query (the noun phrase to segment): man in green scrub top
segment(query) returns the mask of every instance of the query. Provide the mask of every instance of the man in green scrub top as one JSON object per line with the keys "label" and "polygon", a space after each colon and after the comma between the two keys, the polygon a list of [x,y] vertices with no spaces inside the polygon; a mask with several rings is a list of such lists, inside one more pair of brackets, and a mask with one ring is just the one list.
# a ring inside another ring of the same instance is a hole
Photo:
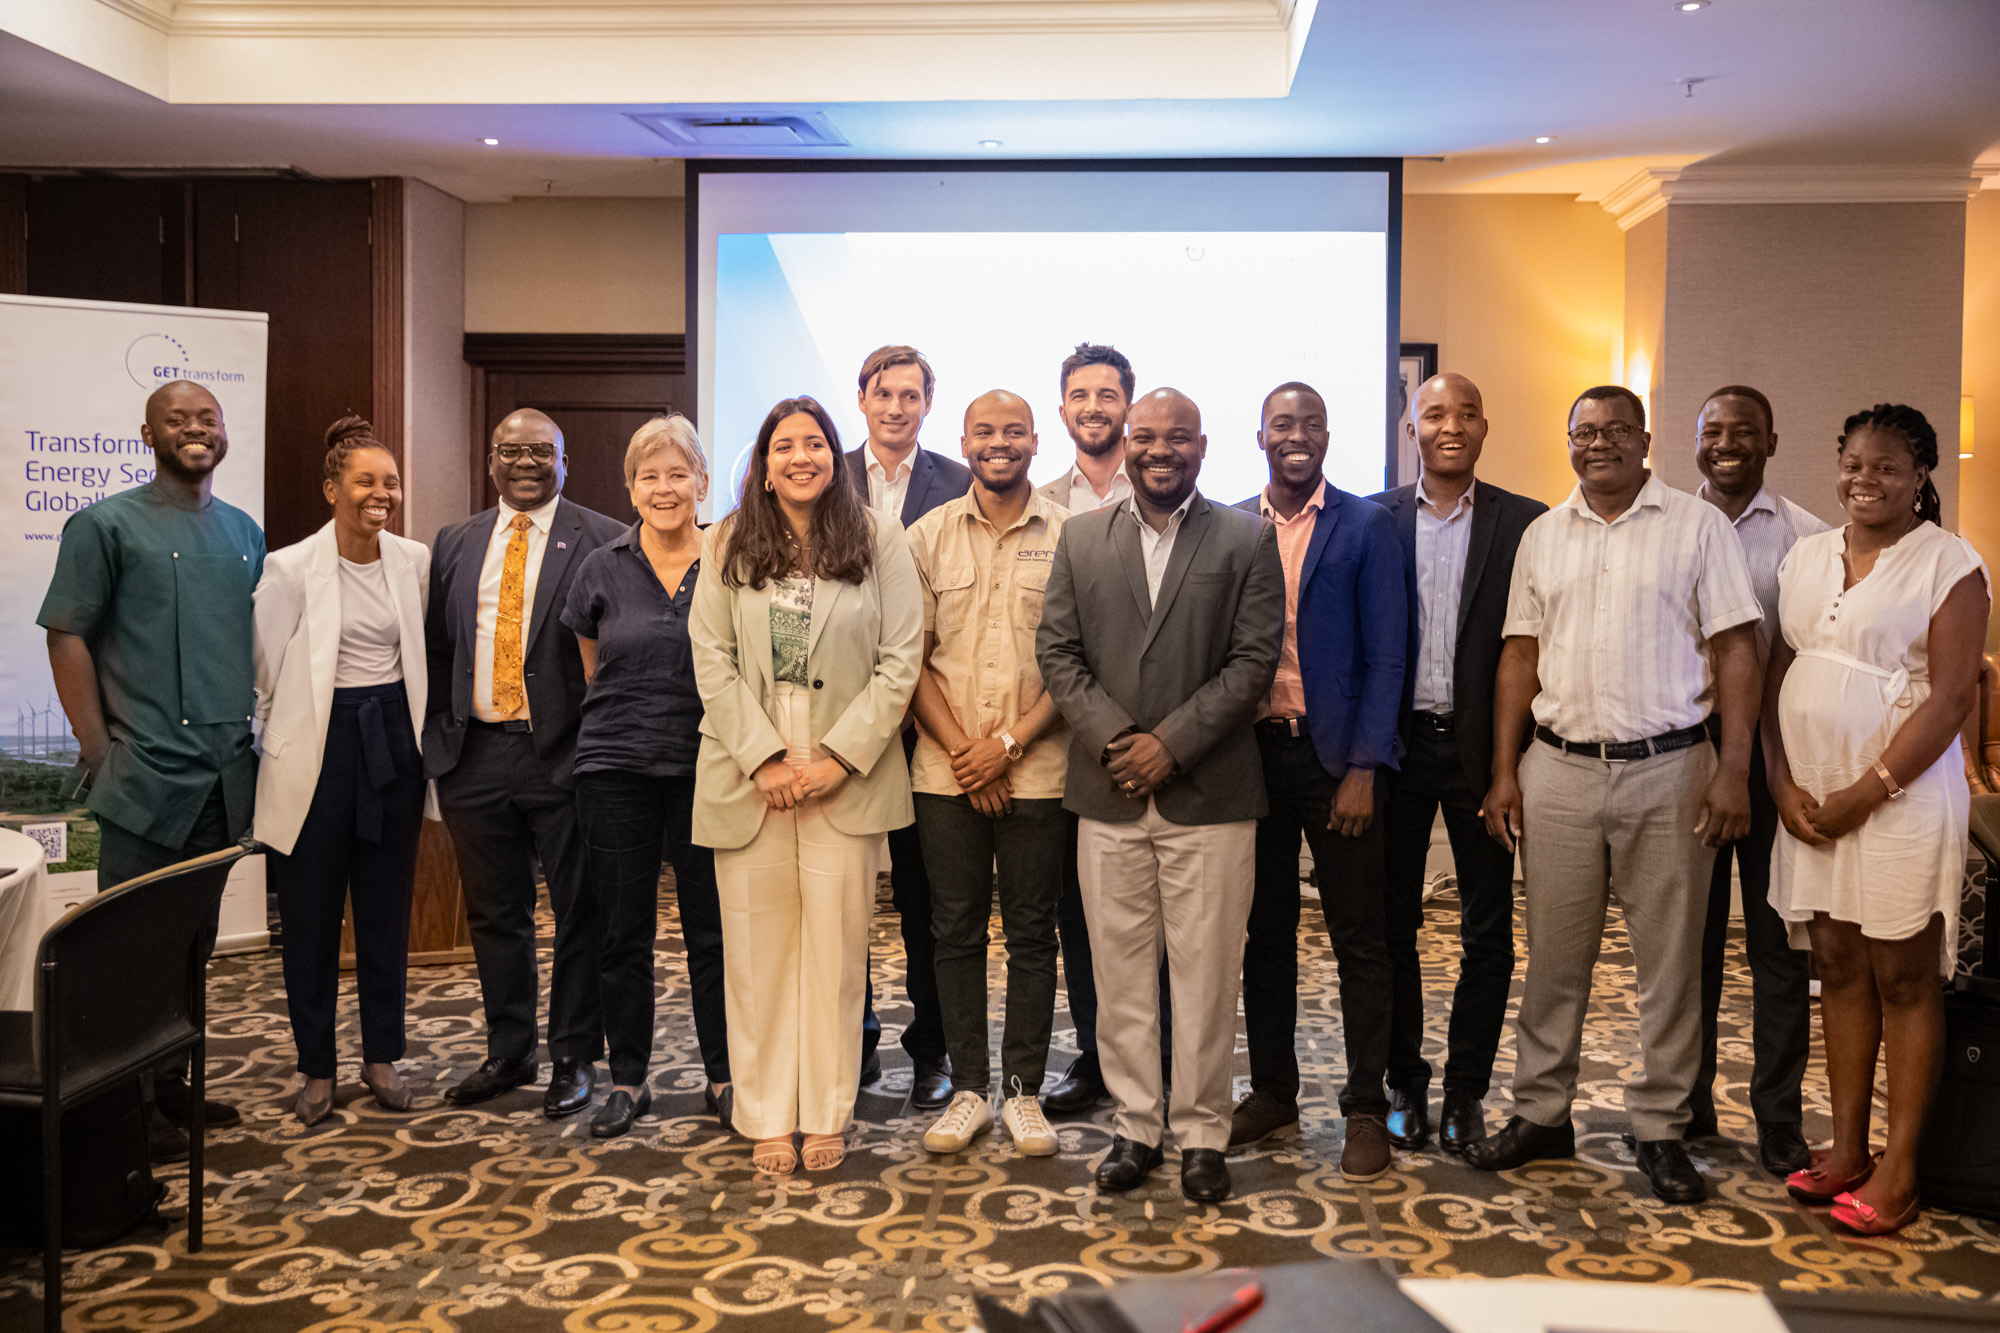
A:
{"label": "man in green scrub top", "polygon": [[[156,474],[150,482],[92,504],[69,518],[38,623],[45,627],[54,681],[92,782],[86,802],[100,823],[99,891],[167,865],[229,846],[250,827],[256,769],[253,748],[252,592],[260,576],[266,547],[259,527],[246,513],[212,496],[212,475],[229,448],[221,408],[208,389],[176,380],[148,398],[142,436],[155,452]],[[156,1074],[148,1123],[156,1158],[186,1153],[185,1135],[158,1120],[192,1124],[192,1098],[181,1069]],[[210,1126],[240,1121],[235,1109],[210,1101],[204,1115]],[[217,924],[206,932],[212,949]]]}

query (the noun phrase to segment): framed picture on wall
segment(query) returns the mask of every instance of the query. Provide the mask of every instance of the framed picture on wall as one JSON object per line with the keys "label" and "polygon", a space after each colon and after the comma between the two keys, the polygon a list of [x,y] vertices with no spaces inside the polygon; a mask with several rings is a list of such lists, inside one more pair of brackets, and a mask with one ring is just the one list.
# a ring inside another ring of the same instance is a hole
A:
{"label": "framed picture on wall", "polygon": [[1397,431],[1396,474],[1391,484],[1397,486],[1413,484],[1418,478],[1420,459],[1415,443],[1401,428],[1400,421],[1405,418],[1419,385],[1439,372],[1439,344],[1403,342],[1399,344],[1399,370],[1402,391]]}

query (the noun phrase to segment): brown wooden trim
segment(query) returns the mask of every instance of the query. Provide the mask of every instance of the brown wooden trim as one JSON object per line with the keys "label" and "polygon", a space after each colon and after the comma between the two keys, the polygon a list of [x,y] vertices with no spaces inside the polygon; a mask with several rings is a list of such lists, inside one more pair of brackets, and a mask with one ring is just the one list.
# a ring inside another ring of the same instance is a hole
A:
{"label": "brown wooden trim", "polygon": [[25,294],[27,286],[27,175],[15,173],[0,174],[0,293]]}
{"label": "brown wooden trim", "polygon": [[[371,255],[373,395],[371,418],[377,438],[389,447],[402,467],[407,469],[406,424],[404,418],[405,376],[406,372],[404,242],[404,183],[401,177],[373,178],[370,229]],[[399,508],[390,529],[401,536],[405,531],[405,511]]]}
{"label": "brown wooden trim", "polygon": [[598,334],[466,333],[464,340],[464,359],[476,369],[487,371],[586,371],[602,373],[686,373],[685,336],[680,334]]}

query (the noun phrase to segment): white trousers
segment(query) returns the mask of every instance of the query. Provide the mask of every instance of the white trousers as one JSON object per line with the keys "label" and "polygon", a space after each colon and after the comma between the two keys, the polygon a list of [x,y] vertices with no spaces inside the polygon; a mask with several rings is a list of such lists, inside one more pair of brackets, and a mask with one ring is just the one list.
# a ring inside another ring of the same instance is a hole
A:
{"label": "white trousers", "polygon": [[[715,852],[725,956],[725,997],[736,1131],[752,1139],[778,1138],[795,1130],[822,1135],[844,1132],[856,1101],[867,968],[867,930],[884,837],[849,837],[828,825],[821,801],[807,800],[789,812],[766,811],[761,828],[749,845]],[[775,722],[788,743],[787,761],[799,767],[813,758],[808,694],[795,686],[777,686]]]}
{"label": "white trousers", "polygon": [[1255,879],[1255,821],[1190,826],[1170,823],[1150,800],[1144,815],[1130,824],[1079,820],[1078,867],[1099,1002],[1096,1034],[1103,1077],[1116,1103],[1116,1134],[1153,1146],[1162,1143],[1163,1121],[1157,976],[1163,950],[1167,959],[1173,1011],[1171,1128],[1178,1148],[1227,1149],[1233,1103],[1231,1074],[1245,933]]}

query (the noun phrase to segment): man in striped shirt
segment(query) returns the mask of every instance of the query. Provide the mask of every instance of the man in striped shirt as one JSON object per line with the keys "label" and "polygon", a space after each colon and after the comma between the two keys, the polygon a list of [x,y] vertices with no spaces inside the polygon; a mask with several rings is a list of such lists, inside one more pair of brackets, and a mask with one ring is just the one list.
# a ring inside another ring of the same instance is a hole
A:
{"label": "man in striped shirt", "polygon": [[[1740,543],[1721,511],[1648,475],[1643,403],[1626,388],[1602,385],[1579,396],[1568,418],[1570,460],[1580,482],[1567,501],[1529,525],[1517,553],[1496,688],[1493,781],[1483,809],[1490,834],[1520,850],[1525,884],[1528,967],[1517,1024],[1516,1113],[1499,1135],[1467,1145],[1466,1162],[1491,1171],[1575,1153],[1572,1119],[1584,1022],[1610,894],[1619,899],[1636,965],[1642,1069],[1624,1091],[1639,1163],[1657,1196],[1672,1205],[1699,1202],[1707,1192],[1682,1143],[1699,1049],[1700,948],[1715,850],[1749,828],[1748,772],[1761,683],[1756,628],[1762,617]],[[1532,711],[1535,741],[1522,752]]]}

